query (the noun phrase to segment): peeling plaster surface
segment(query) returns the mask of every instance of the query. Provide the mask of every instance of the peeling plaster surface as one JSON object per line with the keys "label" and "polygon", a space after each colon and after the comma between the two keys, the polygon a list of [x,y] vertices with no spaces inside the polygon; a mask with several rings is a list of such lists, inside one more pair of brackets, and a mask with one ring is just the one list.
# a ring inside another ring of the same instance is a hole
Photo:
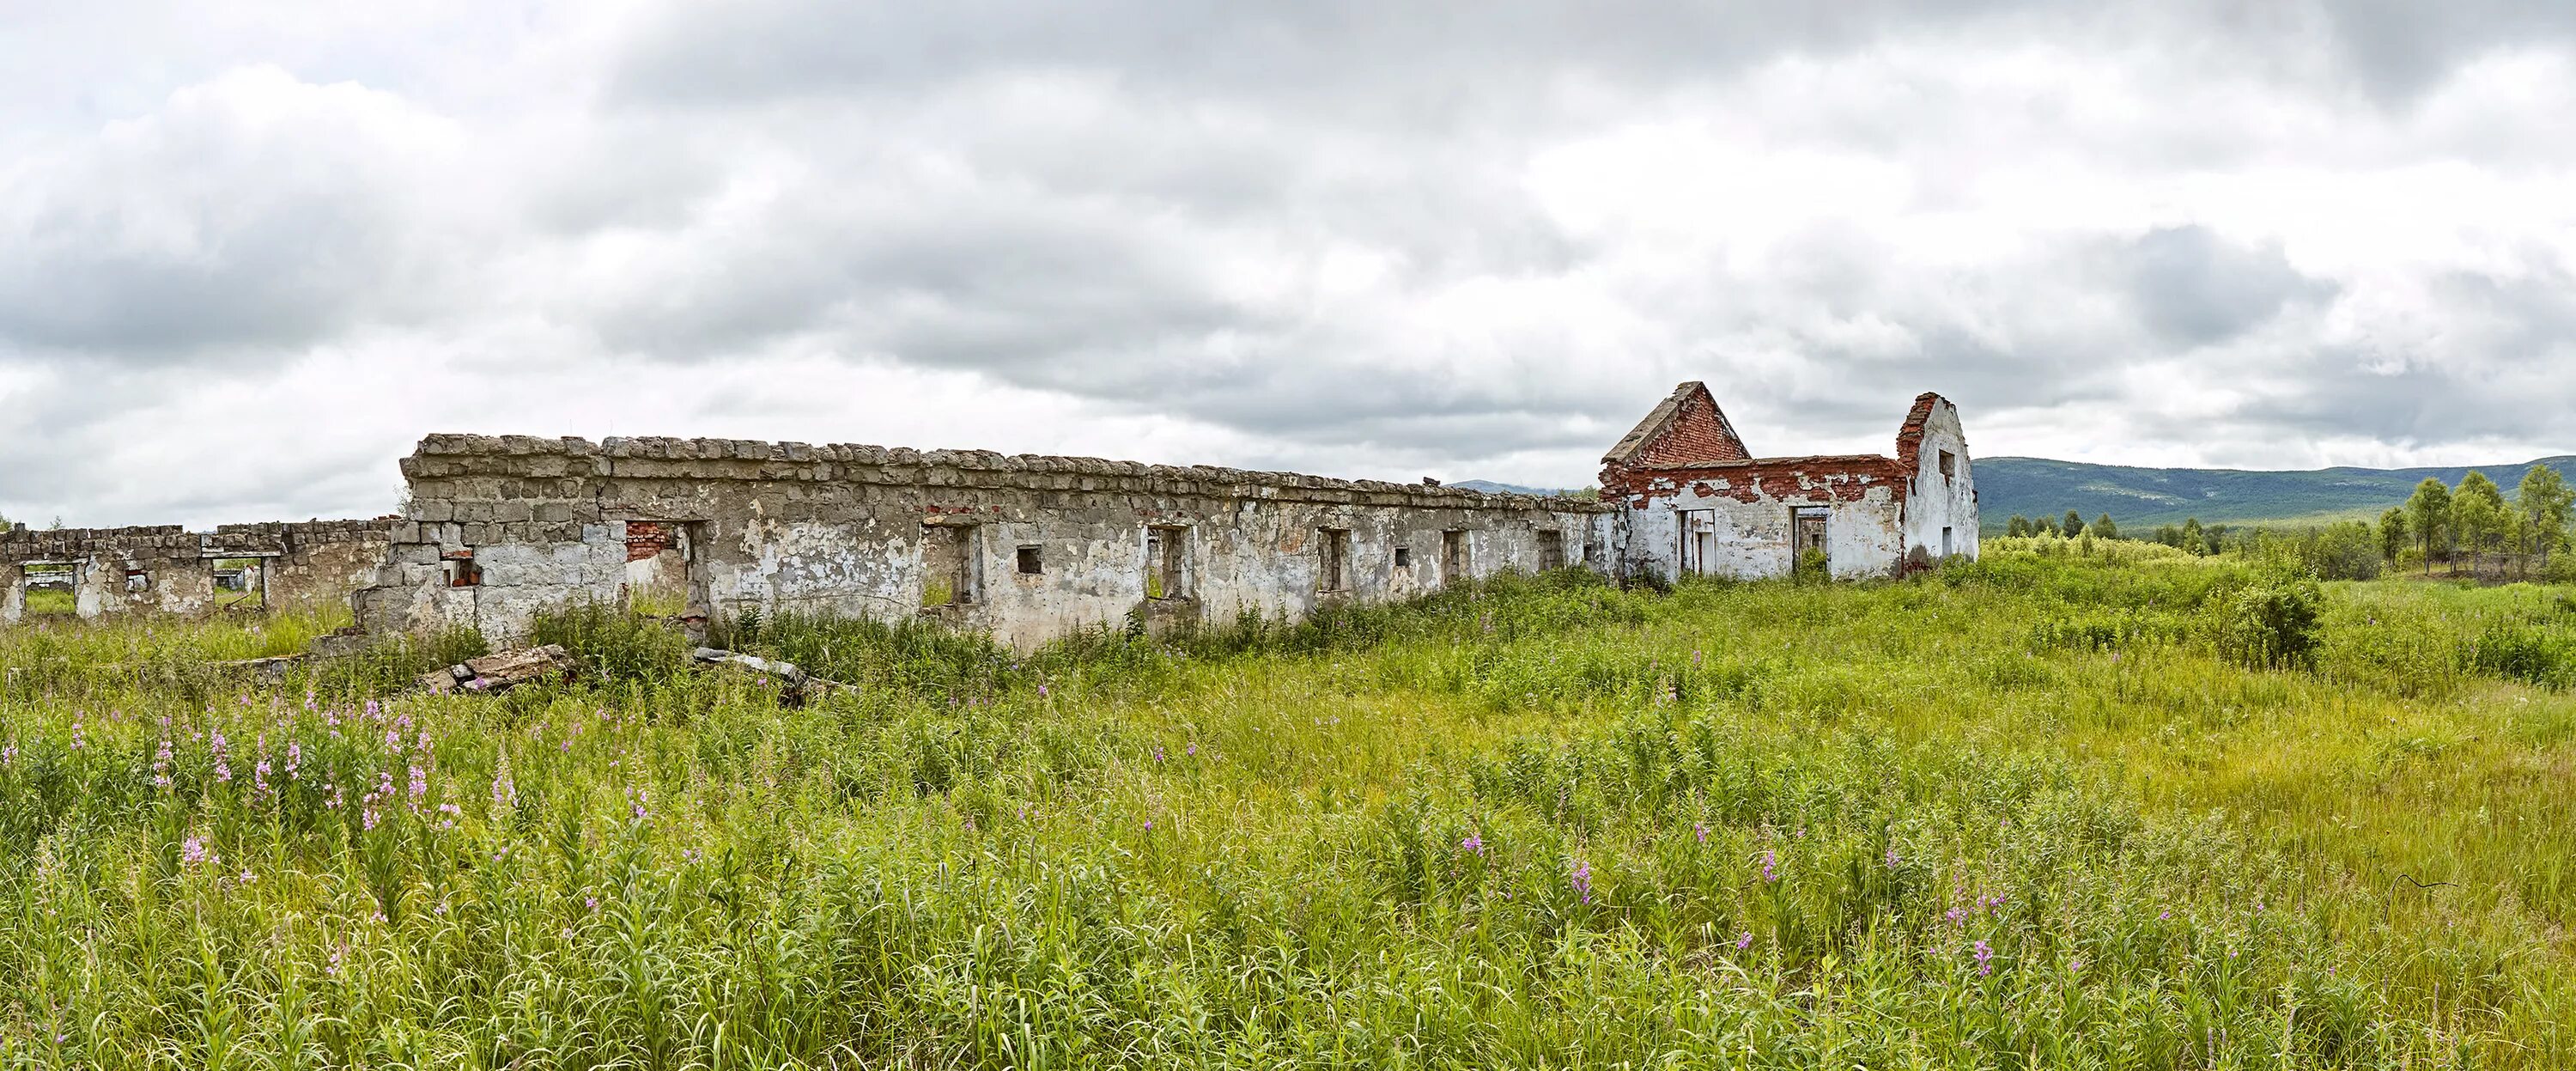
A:
{"label": "peeling plaster surface", "polygon": [[[1337,601],[1398,599],[1439,586],[1444,532],[1465,533],[1467,575],[1540,568],[1551,532],[1565,563],[1605,568],[1617,527],[1615,507],[1588,502],[1206,467],[1176,468],[1091,459],[737,441],[430,436],[403,464],[411,499],[375,584],[356,596],[361,622],[378,631],[471,622],[496,640],[523,636],[540,610],[585,601],[615,604],[633,597],[638,555],[675,554],[690,616],[709,618],[790,611],[889,620],[924,618],[979,631],[1022,650],[1087,627],[1229,622],[1244,614],[1290,620]],[[1178,571],[1163,583],[1146,548],[1171,540]],[[1327,530],[1342,532],[1339,570],[1326,567]],[[469,555],[478,581],[459,585],[453,562]],[[659,548],[666,528],[685,550]]]}

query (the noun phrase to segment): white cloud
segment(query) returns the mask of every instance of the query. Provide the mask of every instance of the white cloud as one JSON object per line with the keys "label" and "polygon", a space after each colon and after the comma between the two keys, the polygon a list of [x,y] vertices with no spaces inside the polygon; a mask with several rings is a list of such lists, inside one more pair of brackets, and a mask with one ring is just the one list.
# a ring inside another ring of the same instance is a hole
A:
{"label": "white cloud", "polygon": [[2362,18],[2340,5],[1848,4],[1787,19],[1768,6],[1624,3],[1580,17],[1514,0],[1400,10],[1336,1],[1257,11],[1112,2],[1080,11],[985,1],[912,9],[764,0],[726,9],[534,2],[506,20],[429,5],[361,5],[318,18],[257,4],[161,11],[58,9],[0,54],[0,393],[25,430],[0,443],[0,510],[102,524],[378,512],[393,501],[392,460],[427,430],[710,434],[1057,451],[1371,475],[1582,483],[1607,443],[1678,378],[1707,378],[1762,452],[1883,450],[1912,392],[1938,388],[1964,405],[1978,451],[2156,463],[2484,462],[2565,449],[2576,259],[2576,23],[2551,6],[2481,1]]}

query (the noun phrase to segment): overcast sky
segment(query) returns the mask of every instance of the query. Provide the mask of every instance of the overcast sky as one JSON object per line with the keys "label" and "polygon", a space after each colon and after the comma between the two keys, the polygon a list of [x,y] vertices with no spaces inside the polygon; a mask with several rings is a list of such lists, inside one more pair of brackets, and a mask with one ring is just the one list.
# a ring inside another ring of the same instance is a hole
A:
{"label": "overcast sky", "polygon": [[2576,450],[2576,12],[2567,0],[1725,3],[1305,0],[1276,4],[821,0],[138,4],[0,1],[0,515],[89,526],[375,515],[395,503],[398,459],[427,431],[714,436],[1082,454],[1370,476],[1586,484],[1605,448],[1680,379],[1706,379],[1757,454],[1885,451],[1913,394],[1937,389],[1961,405],[1976,454],[2251,467],[2510,462]]}

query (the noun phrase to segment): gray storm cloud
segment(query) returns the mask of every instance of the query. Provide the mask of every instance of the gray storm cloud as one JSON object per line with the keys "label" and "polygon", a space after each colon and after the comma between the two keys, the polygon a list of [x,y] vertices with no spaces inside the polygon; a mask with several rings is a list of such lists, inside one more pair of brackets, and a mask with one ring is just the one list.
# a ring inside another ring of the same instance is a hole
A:
{"label": "gray storm cloud", "polygon": [[[53,11],[44,38],[1,45],[0,284],[0,400],[17,418],[0,451],[0,512],[114,521],[380,511],[390,459],[430,429],[721,433],[1029,448],[1549,483],[1581,483],[1604,442],[1679,378],[1706,378],[1765,450],[1881,449],[1908,396],[1937,388],[1964,405],[1981,451],[2219,464],[2335,461],[2568,448],[2568,276],[2576,270],[2576,11],[2563,4],[1756,4],[1322,3],[1246,8],[1133,3],[889,5],[760,0],[725,7],[540,3],[515,25],[418,12],[352,13],[285,26],[249,9]],[[268,440],[240,436],[220,482],[167,472],[191,442],[231,434],[215,397],[295,399]],[[1006,421],[978,422],[978,394],[1009,401]]]}

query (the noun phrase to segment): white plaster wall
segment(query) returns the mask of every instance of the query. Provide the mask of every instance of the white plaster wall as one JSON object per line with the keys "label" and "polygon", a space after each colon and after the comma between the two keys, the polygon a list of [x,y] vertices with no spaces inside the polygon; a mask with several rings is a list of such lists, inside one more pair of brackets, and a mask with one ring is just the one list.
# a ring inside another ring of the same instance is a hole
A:
{"label": "white plaster wall", "polygon": [[[1936,562],[1941,555],[1941,529],[1946,526],[1953,530],[1953,555],[1972,561],[1978,557],[1978,515],[1971,464],[1957,408],[1945,400],[1938,402],[1927,420],[1906,505],[1904,523],[1905,550],[1920,547]],[[1955,454],[1954,476],[1945,479],[1938,466],[1941,450]]]}
{"label": "white plaster wall", "polygon": [[[696,560],[689,568],[704,594],[704,611],[723,620],[750,609],[894,620],[925,618],[984,632],[1023,650],[1084,627],[1123,626],[1137,612],[1157,627],[1192,620],[1220,626],[1247,612],[1271,619],[1300,617],[1334,601],[1400,599],[1441,585],[1443,532],[1465,532],[1470,576],[1539,567],[1541,529],[1559,532],[1568,565],[1594,565],[1612,530],[1608,513],[1203,498],[1146,500],[1087,495],[1050,505],[1027,495],[939,496],[927,491],[858,499],[820,519],[779,520],[782,509],[759,498],[721,498],[684,483],[623,496],[629,505],[661,519],[691,522]],[[376,588],[361,594],[361,620],[393,628],[471,623],[498,643],[524,635],[531,617],[548,608],[586,601],[614,602],[629,580],[623,519],[583,525],[579,542],[449,542],[482,522],[415,522],[425,542],[394,544]],[[969,568],[976,576],[971,599],[925,608],[924,522],[968,529]],[[1184,531],[1182,598],[1147,599],[1146,535],[1153,526]],[[1321,532],[1330,527],[1348,531],[1344,588],[1321,592]],[[439,554],[472,545],[483,582],[477,587],[446,588]],[[1020,574],[1016,554],[1022,545],[1037,545],[1044,566],[1039,574]],[[1408,567],[1393,565],[1398,546],[1411,550]],[[714,519],[688,519],[702,509]]]}
{"label": "white plaster wall", "polygon": [[1686,486],[1669,499],[1658,499],[1639,519],[1637,530],[1662,529],[1657,555],[1669,564],[1661,576],[1678,576],[1683,519],[1704,518],[1710,523],[1711,551],[1697,573],[1748,579],[1785,577],[1795,569],[1793,508],[1822,506],[1827,512],[1827,547],[1831,576],[1844,579],[1891,575],[1902,557],[1892,486],[1870,486],[1858,501],[1781,499],[1764,495],[1749,503],[1726,495],[1705,496]]}

